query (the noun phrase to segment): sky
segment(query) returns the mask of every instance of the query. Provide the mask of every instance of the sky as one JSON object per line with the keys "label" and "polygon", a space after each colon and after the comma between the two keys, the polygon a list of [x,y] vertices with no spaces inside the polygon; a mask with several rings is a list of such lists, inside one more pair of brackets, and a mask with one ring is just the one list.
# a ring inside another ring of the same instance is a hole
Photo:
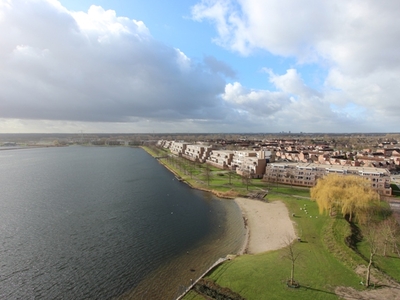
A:
{"label": "sky", "polygon": [[400,2],[396,0],[341,0],[331,1],[309,0],[112,0],[0,0],[0,133],[274,133],[284,132],[305,133],[400,132]]}

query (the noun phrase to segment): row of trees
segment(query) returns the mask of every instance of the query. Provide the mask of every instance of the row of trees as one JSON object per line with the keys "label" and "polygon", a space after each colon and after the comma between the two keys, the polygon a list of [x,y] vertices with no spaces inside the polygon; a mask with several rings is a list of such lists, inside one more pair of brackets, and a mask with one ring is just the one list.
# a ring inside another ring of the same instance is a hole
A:
{"label": "row of trees", "polygon": [[[195,173],[203,179],[207,183],[208,187],[214,176],[215,175],[211,166],[206,163],[202,164],[197,161],[195,161],[172,155],[166,151],[164,151],[155,146],[148,146],[157,155],[161,157],[165,157],[168,163],[169,164],[183,173],[190,176],[192,179]],[[252,182],[252,177],[250,172],[245,172],[241,177],[242,182],[246,187],[247,191]],[[228,184],[231,185],[232,181],[233,174],[236,174],[236,172],[232,170],[225,170],[228,177]],[[197,168],[198,172],[194,172]]]}

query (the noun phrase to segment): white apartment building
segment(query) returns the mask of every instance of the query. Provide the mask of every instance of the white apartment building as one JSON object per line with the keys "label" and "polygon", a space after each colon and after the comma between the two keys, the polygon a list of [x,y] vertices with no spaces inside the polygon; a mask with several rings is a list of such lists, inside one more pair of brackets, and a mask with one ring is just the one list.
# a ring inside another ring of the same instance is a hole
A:
{"label": "white apartment building", "polygon": [[265,151],[260,151],[244,150],[242,151],[234,151],[234,155],[231,164],[231,168],[236,170],[236,173],[242,176],[249,175],[254,178],[262,178],[265,171],[266,164]]}
{"label": "white apartment building", "polygon": [[188,144],[189,143],[181,142],[177,142],[173,141],[171,144],[169,150],[170,148],[171,153],[176,154],[174,155],[182,156],[182,155],[185,151]]}
{"label": "white apartment building", "polygon": [[195,144],[187,144],[186,148],[182,154],[182,158],[183,157],[192,161],[197,161],[201,163],[205,162],[207,158],[212,150],[212,146],[201,145]]}
{"label": "white apartment building", "polygon": [[230,168],[234,153],[232,152],[234,151],[224,150],[211,150],[210,154],[209,152],[209,157],[207,157],[206,162],[207,163],[216,167],[223,169]]}

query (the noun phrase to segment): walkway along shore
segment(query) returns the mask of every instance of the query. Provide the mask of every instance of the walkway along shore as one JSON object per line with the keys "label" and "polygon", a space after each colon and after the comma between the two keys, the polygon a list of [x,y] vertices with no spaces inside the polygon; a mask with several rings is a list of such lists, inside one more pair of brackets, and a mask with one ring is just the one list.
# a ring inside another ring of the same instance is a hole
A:
{"label": "walkway along shore", "polygon": [[227,260],[228,260],[227,256],[226,258],[221,258],[219,259],[210,267],[196,280],[192,282],[192,283],[181,295],[176,298],[176,300],[182,299],[196,284],[197,282],[213,269],[217,266],[221,264]]}

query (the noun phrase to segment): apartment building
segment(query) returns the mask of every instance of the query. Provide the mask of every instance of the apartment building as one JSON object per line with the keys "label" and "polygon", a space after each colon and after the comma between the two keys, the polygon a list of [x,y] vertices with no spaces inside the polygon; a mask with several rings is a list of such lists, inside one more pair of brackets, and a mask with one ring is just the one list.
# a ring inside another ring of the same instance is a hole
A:
{"label": "apartment building", "polygon": [[172,142],[173,141],[164,141],[164,142],[162,146],[164,149],[170,149]]}
{"label": "apartment building", "polygon": [[315,167],[314,164],[283,163],[272,163],[267,165],[265,172],[264,179],[267,181],[279,183],[310,187],[314,186],[318,178],[320,178],[325,175],[325,171],[323,169]]}
{"label": "apartment building", "polygon": [[328,165],[309,163],[302,164],[296,163],[271,163],[266,167],[265,174],[263,178],[268,181],[286,184],[311,187],[315,185],[318,179],[328,174],[333,173],[344,175],[357,175],[368,179],[371,183],[372,188],[381,195],[389,196],[392,195],[390,184],[390,173],[387,169],[368,167],[363,167],[335,165]]}
{"label": "apartment building", "polygon": [[218,168],[225,169],[230,168],[234,153],[233,151],[225,150],[213,150],[209,152],[209,157],[207,157],[206,162],[207,163],[214,166]]}
{"label": "apartment building", "polygon": [[182,155],[185,151],[187,147],[188,143],[182,142],[177,142],[173,141],[171,144],[169,150],[170,148],[171,153],[176,154],[174,155],[182,156]]}
{"label": "apartment building", "polygon": [[162,147],[163,147],[166,141],[164,140],[159,140],[156,142],[156,146],[161,148]]}
{"label": "apartment building", "polygon": [[234,155],[231,164],[231,168],[236,170],[236,173],[242,176],[249,175],[253,178],[262,178],[264,174],[266,165],[265,151],[258,151],[244,150],[242,151],[234,151]]}
{"label": "apartment building", "polygon": [[212,146],[208,146],[196,144],[187,144],[186,148],[182,154],[182,158],[183,157],[192,161],[196,161],[202,163],[206,161],[206,159],[209,155],[213,148]]}

